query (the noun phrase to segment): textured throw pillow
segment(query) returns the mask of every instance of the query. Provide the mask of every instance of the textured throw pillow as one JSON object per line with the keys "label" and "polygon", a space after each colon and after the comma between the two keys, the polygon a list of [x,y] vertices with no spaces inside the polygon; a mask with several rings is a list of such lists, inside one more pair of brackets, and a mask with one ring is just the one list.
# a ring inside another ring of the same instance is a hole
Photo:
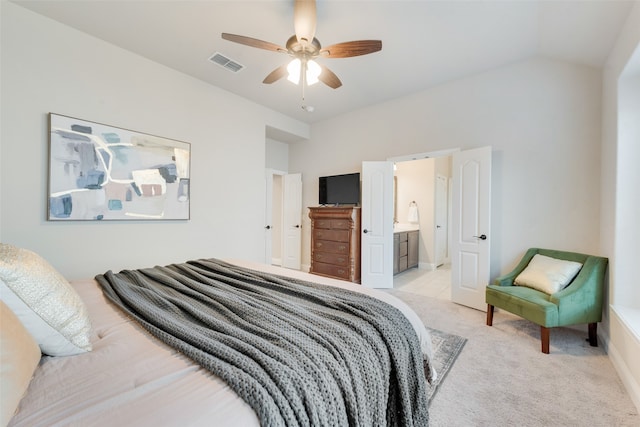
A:
{"label": "textured throw pillow", "polygon": [[548,257],[537,253],[531,260],[526,268],[518,275],[514,281],[516,285],[524,286],[532,288],[548,294],[553,294],[561,290],[567,286],[579,272],[582,266],[582,263]]}
{"label": "textured throw pillow", "polygon": [[1,300],[0,303],[0,397],[0,426],[6,426],[14,414],[22,397],[26,391],[41,357],[40,348],[30,333],[26,330],[17,317]]}
{"label": "textured throw pillow", "polygon": [[33,252],[6,244],[0,244],[0,297],[12,310],[35,339],[43,353],[52,356],[64,356],[78,354],[91,350],[90,336],[91,327],[85,306],[79,296],[67,281],[45,260]]}

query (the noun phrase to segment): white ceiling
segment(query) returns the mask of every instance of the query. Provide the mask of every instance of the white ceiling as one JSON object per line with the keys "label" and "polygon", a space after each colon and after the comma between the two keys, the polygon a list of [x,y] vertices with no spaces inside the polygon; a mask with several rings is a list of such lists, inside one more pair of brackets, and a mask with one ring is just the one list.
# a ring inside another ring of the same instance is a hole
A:
{"label": "white ceiling", "polygon": [[[315,122],[375,103],[402,96],[448,81],[477,73],[537,55],[598,67],[602,66],[632,6],[634,1],[602,0],[522,0],[479,1],[428,0],[356,1],[318,0],[318,18],[316,36],[324,46],[345,41],[365,39],[380,39],[384,45],[381,52],[354,58],[319,60],[342,79],[343,86],[335,90],[319,83],[306,89],[306,103],[314,107],[313,114],[301,109],[301,88],[283,79],[271,85],[262,84],[262,80],[272,70],[289,61],[286,55],[232,43],[221,38],[222,32],[244,35],[283,45],[293,33],[293,0],[229,1],[146,0],[130,1],[71,0],[11,0],[18,4],[108,42],[305,122]],[[219,52],[247,68],[234,74],[207,60],[215,52]]]}

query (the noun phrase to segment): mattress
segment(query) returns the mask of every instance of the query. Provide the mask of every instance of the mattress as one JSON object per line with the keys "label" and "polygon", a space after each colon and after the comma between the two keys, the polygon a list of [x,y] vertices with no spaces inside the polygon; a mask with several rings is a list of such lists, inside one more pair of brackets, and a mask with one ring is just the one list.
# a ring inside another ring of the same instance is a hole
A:
{"label": "mattress", "polygon": [[[181,426],[258,426],[259,422],[253,410],[219,378],[152,336],[108,301],[94,279],[72,281],[73,286],[87,306],[93,327],[92,338],[93,351],[79,355],[63,357],[43,357],[26,394],[9,426],[104,426],[125,425],[148,426],[170,425]],[[350,283],[277,267],[237,260],[227,260],[244,267],[350,289],[376,297],[395,306],[402,311],[416,330],[425,357],[430,358],[432,353],[430,337],[422,322],[413,311],[401,301],[389,294]]]}

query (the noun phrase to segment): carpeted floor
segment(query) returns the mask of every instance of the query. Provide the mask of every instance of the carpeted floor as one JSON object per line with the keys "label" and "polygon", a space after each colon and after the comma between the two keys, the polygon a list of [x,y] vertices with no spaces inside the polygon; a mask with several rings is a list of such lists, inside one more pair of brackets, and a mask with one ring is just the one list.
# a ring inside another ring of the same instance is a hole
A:
{"label": "carpeted floor", "polygon": [[463,348],[430,402],[430,426],[509,426],[534,427],[545,426],[634,427],[640,426],[640,416],[602,347],[590,347],[585,340],[587,333],[586,328],[559,328],[551,331],[550,354],[546,355],[540,352],[539,327],[508,313],[496,311],[492,328],[485,325],[486,313],[455,304],[449,301],[427,297],[397,290],[388,290],[412,307],[428,327],[467,338]]}

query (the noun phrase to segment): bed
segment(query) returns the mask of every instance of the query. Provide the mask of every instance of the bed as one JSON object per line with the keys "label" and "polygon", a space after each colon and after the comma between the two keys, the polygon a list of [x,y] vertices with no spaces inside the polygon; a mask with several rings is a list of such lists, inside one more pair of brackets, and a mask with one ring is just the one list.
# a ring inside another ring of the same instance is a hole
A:
{"label": "bed", "polygon": [[[171,346],[161,341],[105,296],[100,284],[94,279],[72,281],[71,285],[86,308],[91,327],[89,337],[91,350],[68,356],[42,356],[14,413],[10,414],[9,426],[43,426],[62,425],[95,426],[131,425],[142,426],[196,426],[205,425],[228,426],[255,426],[268,424],[262,416],[226,382]],[[431,352],[431,340],[427,330],[415,313],[401,301],[389,294],[350,283],[277,267],[237,260],[226,260],[221,262],[251,272],[292,278],[296,281],[306,281],[364,294],[385,302],[399,310],[415,332],[423,365],[422,380],[426,381],[437,376],[430,364]],[[285,424],[313,425],[328,424],[312,417],[305,421]],[[421,414],[414,425],[424,425],[429,415]],[[399,424],[388,419],[377,420],[376,425]],[[6,283],[3,283],[3,301],[6,295]],[[358,424],[357,416],[348,423]],[[402,424],[410,425],[411,421],[402,420]],[[3,336],[7,326],[3,319]],[[8,358],[3,354],[3,366]]]}

